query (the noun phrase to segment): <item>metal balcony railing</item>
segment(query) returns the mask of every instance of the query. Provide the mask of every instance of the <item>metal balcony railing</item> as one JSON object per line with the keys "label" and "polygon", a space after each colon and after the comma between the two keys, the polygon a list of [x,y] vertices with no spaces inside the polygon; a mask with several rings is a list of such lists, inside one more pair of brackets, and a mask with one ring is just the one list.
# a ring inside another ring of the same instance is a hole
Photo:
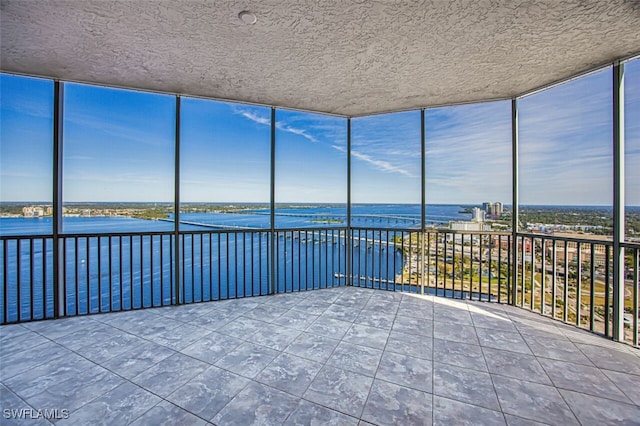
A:
{"label": "metal balcony railing", "polygon": [[[59,237],[56,258],[53,236],[45,235],[0,237],[1,275],[0,320],[3,324],[43,319],[301,291],[346,285],[512,304],[609,337],[613,334],[613,243],[609,241],[518,233],[514,245],[512,233],[404,229],[327,227],[307,229],[255,230],[211,230],[175,232],[144,232],[101,234],[64,234]],[[622,243],[625,258],[624,277],[624,340],[638,347],[640,243]],[[179,244],[176,257],[176,237]]]}

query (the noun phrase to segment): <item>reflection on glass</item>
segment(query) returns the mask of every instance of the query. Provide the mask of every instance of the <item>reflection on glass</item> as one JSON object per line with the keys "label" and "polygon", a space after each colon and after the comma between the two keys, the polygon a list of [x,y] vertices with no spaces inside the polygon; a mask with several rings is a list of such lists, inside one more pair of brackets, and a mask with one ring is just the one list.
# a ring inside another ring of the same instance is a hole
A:
{"label": "reflection on glass", "polygon": [[0,235],[48,234],[52,232],[52,222],[53,136],[53,81],[47,80],[0,74],[0,84],[2,95],[0,110]]}
{"label": "reflection on glass", "polygon": [[63,230],[68,233],[90,233],[173,229],[171,217],[173,211],[174,183],[175,98],[170,96],[76,84],[66,84],[64,94],[64,128],[63,170],[64,184],[63,191],[64,211]]}

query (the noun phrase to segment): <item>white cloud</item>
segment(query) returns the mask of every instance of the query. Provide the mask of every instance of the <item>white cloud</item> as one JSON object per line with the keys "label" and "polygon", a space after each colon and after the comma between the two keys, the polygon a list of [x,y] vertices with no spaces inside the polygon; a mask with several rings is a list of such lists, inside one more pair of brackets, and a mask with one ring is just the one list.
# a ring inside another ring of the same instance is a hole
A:
{"label": "white cloud", "polygon": [[[301,136],[312,142],[317,142],[317,139],[305,130],[300,128],[293,127],[285,123],[280,121],[276,121],[276,128],[280,130]],[[234,110],[244,117],[256,123],[269,126],[271,125],[271,121],[270,117],[264,117],[247,110],[239,109]]]}
{"label": "white cloud", "polygon": [[[375,168],[381,171],[388,173],[397,173],[410,178],[416,178],[417,176],[405,169],[401,167],[395,166],[387,161],[379,160],[376,159],[371,156],[352,149],[351,154],[356,158],[371,165]],[[346,148],[335,145],[332,145],[332,149],[333,148],[341,152],[346,152]]]}

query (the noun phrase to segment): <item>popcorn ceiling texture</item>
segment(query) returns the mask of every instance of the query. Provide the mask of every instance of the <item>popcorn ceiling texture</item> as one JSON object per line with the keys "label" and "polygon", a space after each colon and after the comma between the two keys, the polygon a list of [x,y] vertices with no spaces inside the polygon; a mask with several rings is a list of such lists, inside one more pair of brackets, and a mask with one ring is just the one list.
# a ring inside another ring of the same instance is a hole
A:
{"label": "popcorn ceiling texture", "polygon": [[[282,0],[55,0],[1,0],[1,70],[63,79],[240,101],[353,116],[438,105],[510,97],[640,51],[640,1],[608,0],[431,0],[416,1]],[[237,18],[241,10],[251,10],[257,17],[257,24],[247,25]]]}

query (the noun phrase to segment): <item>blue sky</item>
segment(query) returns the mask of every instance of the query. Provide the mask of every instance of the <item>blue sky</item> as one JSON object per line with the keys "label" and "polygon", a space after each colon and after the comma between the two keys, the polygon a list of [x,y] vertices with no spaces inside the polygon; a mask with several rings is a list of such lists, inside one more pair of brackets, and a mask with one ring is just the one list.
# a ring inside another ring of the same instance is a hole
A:
{"label": "blue sky", "polygon": [[[170,96],[73,84],[65,84],[64,163],[64,201],[171,201],[173,197],[175,99]],[[610,68],[520,100],[520,187],[522,204],[611,204],[611,72]],[[269,170],[270,108],[183,97],[181,145],[181,191],[182,201],[269,202]],[[426,198],[428,203],[477,203],[488,201],[511,202],[510,102],[491,102],[426,110]],[[51,201],[51,174],[52,82],[0,74],[1,97],[0,200],[7,201]],[[342,203],[346,202],[346,118],[278,109],[276,113],[276,201],[286,203],[321,202]],[[420,203],[420,115],[419,110],[352,119],[352,202]],[[640,205],[640,59],[626,65],[626,91],[627,205]]]}

